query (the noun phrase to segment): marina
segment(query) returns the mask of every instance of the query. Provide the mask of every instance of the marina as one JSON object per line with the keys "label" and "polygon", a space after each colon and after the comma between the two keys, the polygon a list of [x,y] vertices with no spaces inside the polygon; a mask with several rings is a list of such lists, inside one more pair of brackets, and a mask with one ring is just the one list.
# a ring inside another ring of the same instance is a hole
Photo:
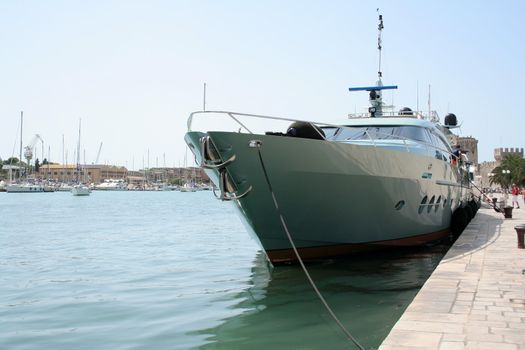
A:
{"label": "marina", "polygon": [[6,3],[0,12],[0,28],[5,32],[1,95],[0,184],[0,350],[136,350],[346,349],[373,350],[525,350],[525,163],[521,115],[507,88],[521,82],[525,50],[519,44],[525,2],[471,4],[448,1],[436,3],[380,1],[373,5],[356,1],[312,2],[222,2],[102,3]]}
{"label": "marina", "polygon": [[[82,201],[66,192],[58,192],[48,195],[11,195],[0,192],[2,263],[0,267],[0,317],[5,324],[0,331],[0,349],[94,349],[154,348],[159,349],[246,349],[265,349],[276,344],[290,348],[337,349],[351,346],[328,316],[297,265],[272,268],[255,242],[246,233],[232,207],[216,200],[209,190],[188,195],[180,192],[117,191],[96,193]],[[423,248],[334,260],[309,265],[310,272],[325,296],[347,326],[367,348],[377,348],[451,244],[444,243]],[[23,224],[6,218],[25,217]],[[204,230],[203,222],[214,222]]]}
{"label": "marina", "polygon": [[[190,196],[177,192],[100,192],[85,201],[78,201],[67,193],[15,196],[0,192],[0,210],[9,217],[25,215],[24,226],[2,218],[3,234],[0,239],[3,248],[0,281],[0,317],[6,322],[0,333],[0,347],[8,349],[67,349],[71,347],[109,349],[135,347],[152,347],[158,349],[264,349],[276,343],[288,348],[334,349],[353,348],[328,316],[297,265],[272,268],[256,244],[245,232],[232,207],[216,201],[211,192],[203,191]],[[480,342],[503,349],[519,349],[523,341],[523,316],[525,249],[516,248],[516,234],[513,227],[524,220],[522,212],[515,209],[512,219],[504,219],[503,215],[484,205],[457,241],[350,257],[309,264],[308,269],[328,301],[346,326],[366,349],[438,349],[483,348]],[[203,231],[201,222],[211,220],[216,224]]]}

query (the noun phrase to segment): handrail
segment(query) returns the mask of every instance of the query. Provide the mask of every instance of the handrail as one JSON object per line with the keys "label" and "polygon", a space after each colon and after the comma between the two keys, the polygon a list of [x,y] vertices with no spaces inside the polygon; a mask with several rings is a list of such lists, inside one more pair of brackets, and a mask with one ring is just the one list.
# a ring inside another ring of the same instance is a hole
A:
{"label": "handrail", "polygon": [[[325,126],[344,129],[352,127],[349,126],[334,124],[324,122],[310,121],[294,118],[269,116],[265,115],[252,114],[228,111],[195,111],[190,114],[187,123],[188,132],[192,131],[192,125],[194,116],[202,114],[218,114],[227,115],[231,118],[249,133],[255,134],[239,120],[235,116],[249,117],[254,118],[276,120],[280,121],[299,122],[309,123],[315,125]],[[410,153],[407,141],[409,141],[417,143],[427,147],[427,149],[434,149],[443,152],[448,156],[456,157],[450,151],[429,143],[400,136],[377,132],[376,134],[389,136],[396,140],[402,141],[408,153]],[[366,130],[365,132],[375,147],[377,147],[376,142],[383,139],[375,139]],[[329,140],[324,136],[320,134],[324,140],[334,142],[334,140]],[[412,117],[405,115],[397,115],[401,118]]]}

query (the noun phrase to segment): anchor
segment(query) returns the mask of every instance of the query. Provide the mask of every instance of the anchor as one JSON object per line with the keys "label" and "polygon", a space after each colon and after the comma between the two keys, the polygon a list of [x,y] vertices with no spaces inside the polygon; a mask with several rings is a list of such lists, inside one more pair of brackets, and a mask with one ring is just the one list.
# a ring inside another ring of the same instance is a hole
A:
{"label": "anchor", "polygon": [[217,196],[215,185],[213,188],[213,193],[216,198],[223,201],[237,200],[243,198],[253,189],[251,185],[246,191],[241,194],[237,194],[231,178],[227,172],[226,167],[236,160],[236,155],[234,154],[226,160],[222,161],[209,135],[207,135],[200,138],[201,162],[197,162],[196,155],[195,158],[196,164],[205,169],[214,170],[218,171],[219,179],[219,186],[220,194]]}

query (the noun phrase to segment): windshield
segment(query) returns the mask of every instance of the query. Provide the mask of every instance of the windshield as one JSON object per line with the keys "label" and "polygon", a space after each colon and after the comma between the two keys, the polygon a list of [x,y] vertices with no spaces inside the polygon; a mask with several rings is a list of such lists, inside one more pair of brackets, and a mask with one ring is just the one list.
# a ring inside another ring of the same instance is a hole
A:
{"label": "windshield", "polygon": [[327,133],[327,138],[335,141],[358,140],[363,140],[402,139],[406,139],[428,143],[432,143],[432,139],[426,129],[418,126],[349,126],[344,128],[339,128],[334,131]]}

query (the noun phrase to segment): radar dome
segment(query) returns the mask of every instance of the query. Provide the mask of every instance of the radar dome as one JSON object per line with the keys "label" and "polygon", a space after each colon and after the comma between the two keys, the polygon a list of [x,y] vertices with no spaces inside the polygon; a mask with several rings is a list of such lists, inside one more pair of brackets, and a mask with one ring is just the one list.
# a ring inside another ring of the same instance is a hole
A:
{"label": "radar dome", "polygon": [[457,119],[455,114],[451,113],[450,113],[445,116],[445,125],[450,126],[456,126],[457,124]]}

